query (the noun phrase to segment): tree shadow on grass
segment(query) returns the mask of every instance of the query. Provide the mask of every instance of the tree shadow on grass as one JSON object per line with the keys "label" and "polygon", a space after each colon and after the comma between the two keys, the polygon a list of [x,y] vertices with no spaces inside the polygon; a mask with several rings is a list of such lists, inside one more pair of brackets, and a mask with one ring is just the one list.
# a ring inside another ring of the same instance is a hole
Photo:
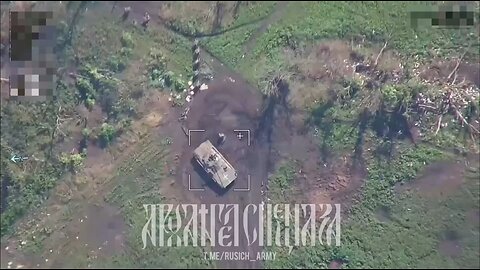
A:
{"label": "tree shadow on grass", "polygon": [[320,146],[320,150],[323,162],[325,163],[330,155],[330,150],[327,144],[325,138],[331,137],[332,133],[333,125],[332,121],[326,121],[325,117],[328,110],[333,107],[334,103],[332,100],[326,103],[319,106],[313,110],[308,120],[307,121],[307,125],[312,126],[316,126],[320,128],[322,133],[322,138]]}

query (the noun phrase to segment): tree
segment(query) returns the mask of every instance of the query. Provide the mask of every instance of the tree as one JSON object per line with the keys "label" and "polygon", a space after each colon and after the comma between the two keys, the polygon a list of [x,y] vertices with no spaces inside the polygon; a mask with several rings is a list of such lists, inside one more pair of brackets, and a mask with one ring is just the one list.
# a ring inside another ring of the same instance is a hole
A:
{"label": "tree", "polygon": [[101,127],[100,133],[99,135],[101,140],[104,145],[107,145],[112,142],[116,134],[116,131],[115,127],[107,123],[103,123]]}
{"label": "tree", "polygon": [[83,162],[86,156],[78,153],[76,154],[69,154],[65,153],[61,156],[60,160],[63,165],[74,172],[76,172],[79,168],[83,166]]}

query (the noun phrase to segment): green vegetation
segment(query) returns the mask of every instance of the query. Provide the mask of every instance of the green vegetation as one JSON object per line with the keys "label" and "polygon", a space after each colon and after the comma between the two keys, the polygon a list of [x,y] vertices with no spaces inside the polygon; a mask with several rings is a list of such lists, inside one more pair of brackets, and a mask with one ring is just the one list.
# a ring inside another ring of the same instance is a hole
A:
{"label": "green vegetation", "polygon": [[89,138],[92,133],[92,131],[90,129],[86,128],[85,127],[82,131],[82,136],[83,134],[84,138]]}
{"label": "green vegetation", "polygon": [[[405,123],[415,117],[407,108],[415,94],[429,90],[414,79],[409,78],[400,84],[387,84],[371,89],[358,81],[340,78],[325,87],[329,92],[311,109],[310,123],[315,129],[314,135],[318,138],[319,147],[323,154],[343,155],[360,153],[369,147],[375,150],[371,153],[366,153],[361,157],[367,160],[368,176],[362,189],[362,196],[351,208],[343,219],[342,230],[342,245],[338,247],[321,246],[295,248],[290,256],[287,248],[272,248],[278,252],[277,261],[267,261],[268,268],[327,268],[332,261],[342,264],[344,268],[478,267],[478,240],[472,241],[479,226],[468,223],[465,211],[478,208],[478,192],[471,194],[472,189],[478,191],[478,182],[470,181],[461,189],[442,199],[426,198],[420,194],[396,194],[394,188],[399,183],[411,181],[428,164],[447,156],[429,144],[420,144],[416,147],[410,146],[401,141],[407,137]],[[230,58],[228,50],[216,53],[218,57],[239,70],[261,89],[266,77],[272,78],[271,74],[294,73],[301,78],[298,68],[290,63],[291,59],[284,56],[284,48],[300,53],[309,45],[326,39],[339,39],[357,41],[365,37],[365,43],[370,46],[378,46],[388,40],[389,48],[399,51],[402,62],[424,61],[434,57],[456,56],[477,38],[473,29],[434,29],[424,26],[415,29],[411,27],[408,12],[416,4],[425,6],[427,3],[325,2],[291,2],[282,18],[259,37],[253,53],[240,60]],[[270,179],[272,201],[285,200],[295,189],[294,184],[286,187],[281,183],[292,183],[294,174],[285,174],[285,168],[281,167],[276,175]],[[458,127],[443,130],[436,136],[426,135],[426,140],[440,147],[460,147],[465,145]],[[463,249],[460,256],[451,258],[440,253],[437,248],[440,242],[446,239],[451,230]],[[479,57],[477,44],[469,48],[466,58]],[[237,36],[234,42],[243,43],[243,36]],[[214,44],[219,37],[212,37],[209,43]],[[379,219],[379,215],[385,215],[387,221]],[[418,57],[415,61],[410,55]]]}
{"label": "green vegetation", "polygon": [[[442,56],[451,53],[457,53],[456,48],[464,46],[470,42],[474,42],[476,36],[469,34],[473,29],[453,30],[437,29],[424,25],[415,29],[410,23],[409,12],[416,9],[425,8],[434,6],[425,2],[357,2],[353,3],[347,2],[291,2],[287,8],[289,12],[261,38],[257,47],[256,54],[269,51],[279,47],[288,45],[289,41],[310,41],[328,38],[343,38],[348,39],[355,35],[363,35],[370,41],[377,42],[388,39],[394,48],[408,54],[420,54],[425,57],[434,55],[435,50],[439,49]],[[303,14],[299,17],[293,14]],[[472,49],[472,53],[479,53]],[[319,18],[318,14],[324,15]]]}
{"label": "green vegetation", "polygon": [[364,195],[362,201],[362,207],[374,210],[381,206],[385,206],[390,207],[394,202],[394,194],[393,187],[399,183],[404,183],[413,180],[417,174],[427,164],[439,160],[444,157],[445,154],[437,150],[424,146],[420,146],[417,148],[408,148],[401,153],[400,153],[398,157],[392,161],[388,161],[384,159],[380,158],[372,162],[371,166],[368,167],[368,180],[365,185],[364,190]]}
{"label": "green vegetation", "polygon": [[123,32],[121,38],[121,43],[123,47],[129,48],[133,48],[134,46],[134,42],[132,36],[129,32]]}
{"label": "green vegetation", "polygon": [[[259,35],[252,52],[247,52],[245,58],[241,58],[242,54],[241,50],[254,29],[258,29],[258,25],[249,24],[218,36],[208,37],[204,43],[208,50],[227,64],[240,70],[250,81],[257,83],[259,79],[254,76],[262,71],[266,66],[278,66],[278,59],[282,58],[283,48],[302,49],[305,45],[328,39],[360,40],[364,39],[367,43],[378,44],[388,40],[389,47],[400,52],[405,57],[415,56],[423,60],[429,58],[450,56],[459,54],[459,48],[465,48],[471,44],[466,58],[479,57],[477,37],[474,28],[460,29],[441,29],[421,24],[416,28],[411,25],[409,11],[435,7],[431,3],[423,2],[342,2],[313,2],[301,1],[299,2],[290,2],[284,9],[283,15],[268,28],[265,33]],[[275,3],[260,2],[247,8],[240,9],[240,13],[236,23],[252,21],[272,12]]]}
{"label": "green vegetation", "polygon": [[78,153],[74,154],[68,154],[64,153],[60,158],[60,161],[64,166],[72,171],[76,172],[77,170],[83,166],[84,158],[85,160],[85,156],[82,152],[82,154]]}
{"label": "green vegetation", "polygon": [[[401,183],[409,184],[427,164],[449,157],[438,149],[444,147],[467,150],[459,127],[444,129],[437,135],[425,134],[425,143],[407,145],[406,122],[414,118],[408,108],[416,92],[433,91],[412,77],[400,83],[382,83],[377,87],[367,87],[362,78],[333,78],[331,84],[325,83],[327,76],[312,83],[311,89],[324,88],[326,93],[309,108],[311,115],[309,122],[314,129],[322,156],[356,154],[366,161],[368,174],[359,197],[343,218],[341,247],[320,246],[295,248],[289,256],[288,248],[274,247],[278,260],[265,262],[269,268],[325,268],[333,261],[341,262],[345,268],[478,267],[478,224],[469,221],[469,211],[478,211],[479,198],[478,169],[471,171],[462,187],[440,198],[426,197],[419,193],[399,193],[394,188]],[[104,10],[92,8],[85,12],[89,0],[77,3],[67,2],[63,18],[59,18],[56,52],[60,66],[54,100],[43,104],[27,104],[9,102],[1,108],[1,186],[8,186],[7,208],[1,214],[1,236],[10,234],[16,221],[48,198],[50,190],[66,175],[78,176],[87,158],[86,141],[97,141],[103,146],[112,146],[120,134],[127,133],[132,121],[139,116],[138,100],[149,91],[168,90],[180,94],[187,86],[191,69],[191,40],[164,29],[151,27],[146,31],[103,15]],[[290,2],[277,18],[261,21],[273,13],[279,2],[242,2],[237,15],[227,23],[221,23],[212,35],[212,16],[194,17],[189,14],[169,22],[171,28],[188,35],[200,35],[202,45],[227,65],[236,69],[263,92],[274,78],[285,75],[285,81],[292,85],[303,79],[304,75],[286,54],[286,49],[298,57],[309,46],[323,41],[338,39],[364,44],[367,49],[380,47],[388,40],[388,49],[399,53],[398,60],[407,66],[432,59],[457,56],[471,44],[464,59],[478,59],[478,35],[471,29],[439,29],[423,26],[412,28],[408,12],[416,5],[427,7],[428,2]],[[90,262],[94,267],[177,268],[212,268],[211,262],[203,260],[200,248],[185,248],[143,247],[139,233],[145,223],[143,202],[160,203],[167,201],[160,187],[174,165],[166,161],[171,138],[159,138],[152,134],[132,139],[137,144],[130,158],[123,162],[107,184],[114,188],[105,200],[121,208],[129,228],[124,253],[94,262],[80,258],[70,261],[71,265],[86,267]],[[297,162],[288,160],[269,180],[269,193],[273,203],[295,200]],[[49,230],[39,234],[34,241],[28,235],[25,250],[34,253],[42,253],[43,241],[51,235]],[[462,246],[461,254],[453,258],[440,252],[439,246],[447,240]],[[77,153],[62,153],[65,139],[78,138],[80,133],[83,138]],[[23,163],[13,164],[9,159],[13,153],[34,157]],[[101,119],[98,126],[86,125],[86,119]],[[84,113],[78,104],[83,104],[89,111]],[[374,151],[362,154],[368,147]]]}
{"label": "green vegetation", "polygon": [[152,49],[149,54],[147,65],[147,76],[149,80],[149,85],[154,88],[168,89],[177,93],[181,92],[185,89],[187,89],[187,83],[182,74],[176,74],[175,72],[167,70],[167,61],[165,56],[160,50],[156,49]]}
{"label": "green vegetation", "polygon": [[116,135],[117,131],[116,131],[115,127],[107,123],[103,123],[101,127],[99,135],[101,140],[104,145],[107,145],[111,143]]}
{"label": "green vegetation", "polygon": [[[61,175],[61,171],[59,167],[48,164],[40,164],[35,174],[28,173],[28,171],[22,173],[22,172],[10,164],[4,163],[2,173],[2,185],[4,184],[9,184],[9,191],[8,196],[6,199],[8,206],[1,215],[1,232],[2,236],[13,232],[12,224],[34,207],[36,207],[46,200],[46,192],[50,190],[54,186]],[[2,159],[4,156],[2,152]],[[9,181],[6,183],[4,181]]]}
{"label": "green vegetation", "polygon": [[[272,251],[277,251],[277,261],[267,261],[267,268],[327,268],[332,261],[342,262],[344,268],[356,268],[433,267],[477,267],[479,263],[477,253],[480,246],[474,231],[478,233],[479,225],[471,222],[472,211],[477,211],[480,198],[478,181],[473,180],[478,177],[478,169],[468,173],[464,187],[441,198],[430,198],[417,193],[394,193],[393,187],[400,182],[410,182],[426,164],[445,158],[442,153],[422,145],[419,149],[407,149],[390,162],[375,159],[368,167],[368,178],[363,189],[363,196],[352,208],[347,216],[342,216],[342,241],[340,247],[321,245],[314,247],[296,247],[289,256],[287,248],[272,247]],[[462,253],[457,257],[444,256],[439,249],[439,244],[445,240],[457,241],[462,247]],[[285,179],[284,168],[271,179]],[[273,193],[274,196],[282,195]]]}
{"label": "green vegetation", "polygon": [[275,174],[269,178],[269,193],[274,201],[270,203],[285,203],[291,196],[290,192],[293,185],[294,186],[293,182],[295,174],[296,164],[293,160],[285,163],[280,166]]}
{"label": "green vegetation", "polygon": [[[58,109],[58,104],[51,102],[44,104],[30,104],[8,103],[1,107],[1,170],[0,174],[2,187],[9,186],[8,196],[2,192],[2,200],[6,201],[7,206],[1,215],[2,236],[11,231],[11,225],[31,208],[36,206],[44,200],[46,192],[54,186],[62,170],[56,157],[50,150],[53,143],[52,135],[55,131],[55,113]],[[13,154],[30,157],[34,155],[40,160],[47,160],[50,162],[41,162],[33,160],[16,164],[9,161]]]}
{"label": "green vegetation", "polygon": [[137,268],[149,268],[153,267],[170,268],[189,268],[198,267],[203,269],[209,267],[209,262],[204,260],[200,249],[193,247],[155,247],[148,245],[144,250],[140,233],[145,225],[146,219],[143,203],[147,202],[152,204],[161,203],[165,203],[165,198],[161,195],[160,184],[166,177],[164,168],[172,166],[165,158],[168,153],[168,141],[152,135],[139,142],[137,146],[137,151],[133,153],[132,158],[122,164],[114,178],[116,184],[114,189],[107,198],[108,202],[117,205],[121,208],[127,222],[130,227],[127,240],[129,248],[125,253],[104,261],[97,265],[103,267],[124,268],[128,267]]}
{"label": "green vegetation", "polygon": [[[129,70],[129,61],[140,60],[145,54],[146,48],[155,43],[163,47],[170,52],[175,51],[189,52],[183,40],[166,35],[159,35],[156,40],[143,31],[132,26],[125,26],[100,14],[96,8],[90,8],[85,12],[85,7],[90,4],[87,0],[77,3],[69,2],[58,7],[58,16],[54,18],[59,30],[55,50],[59,66],[54,99],[45,103],[36,103],[2,102],[1,111],[1,156],[2,168],[0,177],[2,187],[9,186],[8,196],[2,193],[2,200],[6,201],[7,207],[1,211],[2,236],[13,231],[12,224],[31,209],[37,206],[47,198],[50,190],[65,173],[64,167],[78,168],[81,160],[79,156],[62,156],[57,150],[57,146],[73,135],[78,127],[83,130],[84,126],[75,127],[76,123],[84,121],[75,117],[78,103],[82,103],[91,110],[98,105],[108,117],[107,124],[119,123],[113,126],[119,132],[129,126],[131,117],[136,115],[135,103],[130,96],[131,89],[142,89],[139,80],[121,78]],[[168,59],[169,68],[177,72],[187,67],[190,60],[172,57]],[[9,160],[13,154],[31,157],[28,161],[16,165]],[[100,132],[102,127],[92,128],[90,136],[82,132],[86,143],[86,137],[95,138]],[[111,140],[110,132],[106,132],[102,138]],[[75,81],[70,83],[70,77],[74,77]],[[145,44],[137,40],[150,41]],[[134,74],[135,79],[142,77]]]}
{"label": "green vegetation", "polygon": [[232,67],[236,67],[245,52],[244,53],[245,46],[254,33],[260,26],[261,22],[260,20],[265,19],[273,10],[278,5],[276,1],[248,3],[248,5],[241,5],[238,17],[232,25],[228,27],[226,32],[221,35],[206,38],[202,43],[212,54],[219,58],[225,63]]}
{"label": "green vegetation", "polygon": [[408,103],[410,103],[415,93],[410,88],[405,85],[396,85],[398,86],[390,85],[385,85],[381,90],[381,91],[385,105],[387,109],[394,109],[398,107],[398,106],[405,105]]}

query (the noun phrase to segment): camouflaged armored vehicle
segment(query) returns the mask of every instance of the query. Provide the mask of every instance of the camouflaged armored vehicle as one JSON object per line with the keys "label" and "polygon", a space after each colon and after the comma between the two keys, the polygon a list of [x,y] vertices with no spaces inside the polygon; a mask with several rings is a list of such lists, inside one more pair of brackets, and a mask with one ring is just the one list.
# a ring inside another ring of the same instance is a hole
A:
{"label": "camouflaged armored vehicle", "polygon": [[199,164],[204,170],[217,184],[223,188],[225,188],[231,184],[237,177],[237,172],[233,167],[226,159],[214,146],[209,140],[208,140],[199,145],[194,151],[194,157]]}

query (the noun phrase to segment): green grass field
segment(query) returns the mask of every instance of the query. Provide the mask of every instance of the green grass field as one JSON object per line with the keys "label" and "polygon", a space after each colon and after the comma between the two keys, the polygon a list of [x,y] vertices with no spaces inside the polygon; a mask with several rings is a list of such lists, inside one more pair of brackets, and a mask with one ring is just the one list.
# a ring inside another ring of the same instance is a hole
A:
{"label": "green grass field", "polygon": [[168,153],[168,142],[165,138],[161,138],[153,135],[144,139],[136,146],[138,150],[123,164],[112,181],[116,182],[116,187],[108,196],[107,201],[120,207],[130,228],[127,239],[128,248],[124,254],[100,262],[102,267],[124,268],[128,267],[139,268],[149,268],[153,267],[170,268],[205,268],[209,267],[209,261],[204,261],[202,249],[193,247],[159,247],[147,246],[144,250],[141,237],[141,233],[146,221],[146,217],[144,212],[143,203],[147,202],[153,204],[165,203],[160,185],[165,176],[165,168],[167,168],[167,163],[165,158]]}
{"label": "green grass field", "polygon": [[[426,134],[424,138],[429,144],[411,145],[401,138],[378,135],[374,126],[381,120],[392,127],[398,119],[391,114],[381,113],[377,107],[361,105],[356,101],[369,100],[371,94],[388,101],[389,88],[383,86],[373,94],[364,88],[342,100],[326,98],[311,108],[303,108],[309,115],[318,145],[318,150],[340,155],[369,146],[376,150],[365,154],[369,174],[359,192],[360,196],[342,222],[342,245],[338,247],[319,246],[295,248],[289,256],[287,248],[275,248],[277,260],[267,262],[267,268],[327,268],[332,261],[343,262],[343,268],[479,267],[479,224],[471,223],[470,210],[478,210],[479,198],[478,167],[470,170],[462,187],[446,196],[431,199],[416,193],[398,193],[393,188],[400,182],[411,182],[427,164],[450,157],[437,148],[467,149],[467,136],[454,126],[436,135]],[[105,148],[114,148],[115,136],[130,132],[130,122],[138,119],[139,92],[143,96],[149,92],[167,90],[164,86],[165,77],[172,82],[171,90],[180,91],[191,73],[191,40],[163,28],[144,30],[104,16],[106,8],[97,3],[79,18],[69,42],[58,52],[60,69],[56,100],[45,104],[8,104],[1,109],[2,127],[1,143],[2,165],[1,176],[2,184],[9,182],[9,208],[1,214],[2,236],[12,234],[16,221],[48,199],[51,189],[71,173],[61,161],[62,154],[54,147],[77,134],[83,134],[85,139],[99,138],[106,141]],[[219,29],[220,33],[200,38],[201,45],[224,63],[237,71],[259,89],[274,74],[285,72],[298,73],[285,53],[285,49],[296,50],[331,40],[357,43],[363,39],[367,50],[380,48],[387,40],[389,49],[398,52],[398,60],[410,65],[458,57],[469,47],[464,59],[479,61],[478,34],[475,29],[438,29],[421,22],[416,29],[412,28],[409,12],[433,7],[431,2],[366,2],[290,1],[276,19],[269,18],[280,7],[278,2],[255,1],[241,4],[237,19]],[[118,170],[110,181],[115,187],[105,199],[109,203],[120,208],[128,227],[125,251],[121,254],[94,262],[75,257],[68,263],[73,267],[95,267],[176,268],[210,268],[212,264],[204,260],[200,248],[143,248],[140,236],[145,220],[142,202],[161,203],[165,200],[159,185],[166,179],[168,144],[165,138],[151,135],[139,140],[130,158],[118,165]],[[289,160],[269,179],[272,203],[296,200],[293,186],[297,163]],[[100,105],[104,123],[90,130],[82,130],[75,115],[79,105],[91,110],[93,105]],[[65,18],[59,18],[59,45],[67,41],[69,24],[79,3],[69,2]],[[205,34],[211,22],[193,21],[187,18],[180,27],[190,33]],[[463,248],[457,257],[445,256],[438,251],[443,240],[454,240]],[[400,86],[399,103],[412,98],[412,94],[418,87],[417,82],[408,81]],[[23,165],[13,164],[9,159],[13,152],[35,157],[40,161]],[[25,247],[26,252],[41,253],[45,234]],[[392,145],[397,146],[400,152],[395,154],[390,162],[380,152]],[[61,133],[57,129],[59,108],[61,118],[72,119]],[[337,81],[333,90],[341,94],[351,85],[345,86],[345,81]],[[83,77],[76,83],[70,83],[66,74],[71,71]],[[363,124],[360,117],[366,107],[373,112]],[[310,87],[329,89],[320,82]]]}
{"label": "green grass field", "polygon": [[[241,62],[238,58],[238,45],[245,44],[246,36],[251,36],[251,30],[247,26],[236,31],[235,35],[229,34],[206,38],[206,47],[224,62],[238,69],[250,80],[255,82],[254,72],[261,72],[263,61],[278,68],[277,60],[282,58],[280,49],[285,46],[299,46],[328,39],[343,39],[349,41],[364,36],[366,41],[375,44],[381,44],[385,41],[389,42],[389,47],[400,52],[406,57],[417,57],[424,60],[428,58],[458,56],[462,53],[460,48],[465,48],[471,44],[467,57],[475,58],[479,55],[477,35],[474,28],[462,29],[442,29],[433,27],[424,22],[419,22],[418,27],[414,28],[411,23],[409,11],[427,10],[435,7],[431,3],[416,1],[418,2],[324,2],[290,1],[282,17],[276,22],[263,34],[258,37],[258,41],[252,52],[248,53]],[[260,10],[264,9],[271,13],[274,6],[261,2]],[[249,14],[249,10],[241,10],[241,15],[244,11]]]}
{"label": "green grass field", "polygon": [[[389,164],[374,161],[369,167],[369,174],[361,193],[363,198],[355,203],[347,216],[342,216],[341,246],[337,247],[318,244],[316,247],[296,247],[289,256],[287,248],[274,247],[270,249],[278,252],[276,261],[267,261],[267,268],[327,268],[332,261],[342,261],[344,268],[415,268],[419,267],[474,268],[479,266],[478,251],[480,244],[478,237],[479,223],[475,224],[469,216],[472,210],[478,212],[479,195],[478,168],[472,168],[467,172],[464,186],[446,196],[429,198],[415,192],[396,193],[392,190],[396,183],[413,181],[416,175],[425,165],[449,157],[426,146],[416,150],[408,150]],[[287,173],[291,165],[287,164],[280,168],[275,176],[271,179],[272,201],[277,201],[289,196],[292,187],[286,188],[283,183],[293,183],[293,174]],[[449,239],[449,234],[454,236],[462,248],[461,254],[452,258],[439,252],[438,247],[442,240]]]}

